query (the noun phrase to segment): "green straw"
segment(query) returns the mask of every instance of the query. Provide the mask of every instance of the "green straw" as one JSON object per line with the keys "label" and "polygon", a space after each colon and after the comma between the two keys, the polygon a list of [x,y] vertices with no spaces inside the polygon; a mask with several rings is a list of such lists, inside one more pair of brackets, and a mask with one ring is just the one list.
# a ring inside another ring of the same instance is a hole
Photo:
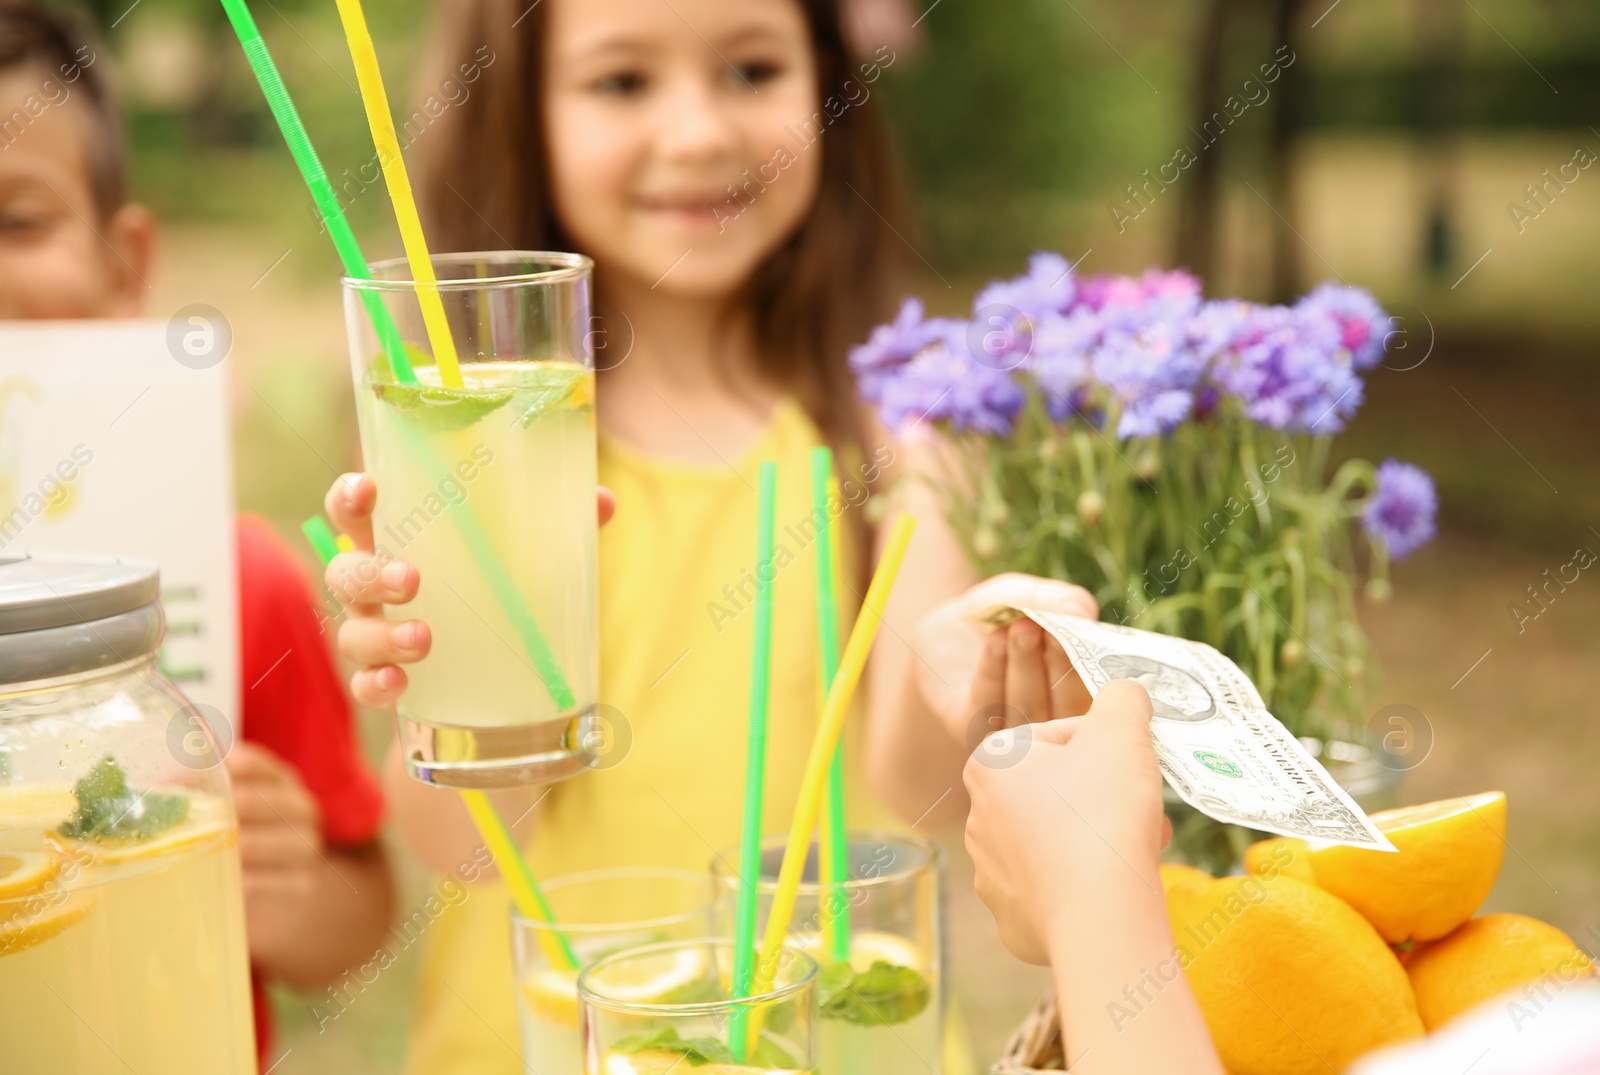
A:
{"label": "green straw", "polygon": [[[321,214],[350,279],[371,280],[370,270],[306,131],[244,0],[221,0],[282,133]],[[532,614],[496,554],[480,521],[470,512],[450,513],[477,563],[532,660],[553,702],[564,712],[576,705],[574,696]],[[398,330],[380,296],[371,289],[357,288],[395,375],[400,382],[414,385],[417,381]],[[427,445],[414,445],[420,456],[427,453]]]}
{"label": "green straw", "polygon": [[[768,723],[774,555],[776,464],[770,460],[762,462],[759,473],[755,616],[750,685],[746,776],[740,857],[740,886],[737,895],[732,992],[733,997],[749,997],[753,977],[758,887],[761,873],[761,836],[764,790],[764,768]],[[743,1006],[735,1006],[730,1014],[729,1043],[738,1063],[745,1060],[748,1010]]]}
{"label": "green straw", "polygon": [[[555,919],[547,900],[516,844],[510,831],[484,792],[475,790],[461,790],[460,794],[481,834],[498,861],[509,860],[510,872],[502,868],[502,873],[513,893],[519,911],[528,919],[554,925]],[[325,566],[339,551],[337,541],[325,519],[318,514],[305,520],[300,528]],[[576,971],[581,963],[564,932],[554,929],[547,932],[541,931],[537,936],[549,962]]]}
{"label": "green straw", "polygon": [[[835,538],[832,519],[828,509],[828,486],[833,467],[832,451],[825,445],[814,447],[810,455],[813,519],[817,520],[816,555],[816,608],[818,624],[818,642],[824,691],[831,689],[839,663],[838,621],[832,549]],[[829,826],[829,860],[819,864],[825,883],[824,910],[831,927],[832,961],[848,964],[850,958],[849,918],[839,888],[848,876],[848,847],[845,824],[843,739],[834,751],[828,774],[824,824]]]}
{"label": "green straw", "polygon": [[[244,0],[220,0],[273,115],[319,211],[349,277],[360,280],[371,280],[371,274],[342,208],[254,20]],[[400,335],[380,295],[371,289],[358,289],[395,377],[403,384],[418,383]]]}

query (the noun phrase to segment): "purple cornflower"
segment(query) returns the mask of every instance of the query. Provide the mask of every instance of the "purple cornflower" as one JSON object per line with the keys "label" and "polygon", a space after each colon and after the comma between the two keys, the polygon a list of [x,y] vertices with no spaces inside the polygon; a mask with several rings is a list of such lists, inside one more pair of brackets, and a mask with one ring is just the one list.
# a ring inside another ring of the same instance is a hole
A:
{"label": "purple cornflower", "polygon": [[1272,428],[1323,434],[1338,432],[1362,401],[1362,385],[1341,345],[1337,324],[1315,312],[1277,306],[1250,308],[1234,332],[1233,345],[1212,364],[1211,379],[1224,394],[1238,399],[1246,416]]}
{"label": "purple cornflower", "polygon": [[946,423],[957,432],[971,431],[1000,436],[1008,435],[1025,399],[1025,391],[1009,371],[998,370],[974,360],[967,345],[967,322],[945,322],[945,334],[937,344],[924,348],[915,357],[883,378],[879,385],[879,414],[889,429],[900,430],[926,420]]}
{"label": "purple cornflower", "polygon": [[1433,480],[1419,467],[1390,458],[1377,468],[1375,488],[1362,519],[1363,526],[1371,537],[1385,546],[1391,560],[1399,560],[1433,538],[1436,532],[1437,493]]}
{"label": "purple cornflower", "polygon": [[1037,323],[1047,316],[1067,311],[1077,297],[1077,286],[1069,262],[1058,253],[1037,252],[1030,257],[1028,272],[1008,280],[992,282],[976,295],[973,306],[975,316],[989,307],[998,306],[1009,308],[1031,323]]}
{"label": "purple cornflower", "polygon": [[1297,311],[1328,318],[1337,326],[1341,346],[1350,352],[1355,370],[1366,370],[1378,364],[1384,354],[1389,317],[1368,291],[1331,282],[1325,282],[1301,298],[1294,307]]}
{"label": "purple cornflower", "polygon": [[858,378],[858,390],[863,400],[880,403],[884,383],[921,351],[944,336],[950,323],[947,319],[925,320],[923,303],[917,298],[906,298],[893,322],[874,328],[868,341],[851,349],[848,362]]}
{"label": "purple cornflower", "polygon": [[1116,434],[1120,438],[1160,436],[1170,432],[1192,415],[1202,367],[1187,346],[1182,325],[1163,321],[1148,325],[1137,333],[1109,333],[1092,358],[1093,375],[1122,406]]}
{"label": "purple cornflower", "polygon": [[1098,345],[1102,334],[1102,326],[1097,315],[1086,307],[1079,307],[1067,315],[1046,317],[1035,329],[1027,367],[1042,394],[1046,409],[1053,421],[1063,422],[1084,412],[1093,383],[1091,354]]}

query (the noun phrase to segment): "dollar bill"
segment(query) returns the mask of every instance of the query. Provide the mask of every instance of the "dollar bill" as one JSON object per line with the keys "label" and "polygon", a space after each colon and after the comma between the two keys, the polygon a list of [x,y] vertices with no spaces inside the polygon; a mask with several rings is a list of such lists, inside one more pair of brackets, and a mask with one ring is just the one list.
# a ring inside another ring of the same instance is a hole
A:
{"label": "dollar bill", "polygon": [[1218,821],[1313,841],[1392,851],[1396,850],[1346,792],[1267,709],[1254,684],[1235,663],[1208,644],[1039,610],[1000,608],[978,618],[1001,625],[1026,614],[1059,641],[1092,697],[1112,679],[1132,679],[1144,685],[1153,703],[1152,735],[1160,767],[1169,786],[1189,805]]}

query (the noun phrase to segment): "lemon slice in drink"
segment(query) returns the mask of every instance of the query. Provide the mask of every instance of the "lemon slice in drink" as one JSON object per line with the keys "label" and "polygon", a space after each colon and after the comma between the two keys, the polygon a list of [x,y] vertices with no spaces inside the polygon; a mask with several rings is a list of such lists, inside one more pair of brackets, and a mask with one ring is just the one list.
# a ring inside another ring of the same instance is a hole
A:
{"label": "lemon slice in drink", "polygon": [[222,799],[213,796],[190,793],[188,814],[182,822],[152,838],[143,840],[111,838],[81,841],[57,837],[73,852],[87,855],[96,865],[110,865],[148,859],[192,848],[209,841],[219,841],[231,835],[233,824],[229,805]]}
{"label": "lemon slice in drink", "polygon": [[647,1004],[656,1003],[673,992],[703,981],[708,969],[707,951],[699,947],[686,947],[648,959],[641,959],[624,974],[623,965],[610,967],[596,990],[609,999],[625,1003]]}
{"label": "lemon slice in drink", "polygon": [[43,888],[59,871],[62,857],[52,850],[10,852],[0,852],[0,900],[8,900],[33,894]]}
{"label": "lemon slice in drink", "polygon": [[[852,970],[858,973],[865,973],[878,961],[909,968],[925,973],[926,958],[920,948],[912,941],[891,933],[867,930],[852,932],[850,959]],[[824,964],[831,962],[824,946],[824,937],[820,934],[812,934],[797,942],[799,947],[818,962]]]}
{"label": "lemon slice in drink", "polygon": [[691,1066],[682,1053],[668,1050],[646,1050],[636,1053],[610,1053],[603,1059],[602,1070],[605,1075],[676,1075],[690,1071],[697,1075],[802,1075],[798,1070],[760,1068],[734,1064],[712,1063]]}
{"label": "lemon slice in drink", "polygon": [[531,1011],[548,1022],[576,1029],[579,1024],[576,973],[546,966],[535,969],[524,978],[522,985],[523,995]]}
{"label": "lemon slice in drink", "polygon": [[77,800],[69,786],[63,785],[34,784],[0,787],[0,842],[10,842],[12,837],[22,835],[29,845],[37,845],[39,834],[56,827],[68,819],[77,806]]}
{"label": "lemon slice in drink", "polygon": [[16,954],[53,938],[85,918],[93,908],[93,897],[85,893],[73,893],[59,905],[44,908],[29,914],[26,908],[16,910],[0,920],[0,957]]}

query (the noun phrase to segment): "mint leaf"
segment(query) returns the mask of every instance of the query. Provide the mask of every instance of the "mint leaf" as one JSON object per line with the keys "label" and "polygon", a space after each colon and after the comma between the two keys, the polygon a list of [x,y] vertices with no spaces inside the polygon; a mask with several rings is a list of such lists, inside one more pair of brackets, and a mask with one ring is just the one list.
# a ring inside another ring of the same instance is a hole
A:
{"label": "mint leaf", "polygon": [[728,1046],[719,1039],[710,1037],[682,1038],[675,1027],[666,1025],[649,1034],[627,1035],[613,1042],[613,1049],[619,1052],[634,1054],[652,1050],[680,1054],[692,1068],[712,1063],[733,1064],[736,1059]]}
{"label": "mint leaf", "polygon": [[557,408],[586,387],[589,371],[583,367],[568,363],[535,363],[518,370],[516,377],[518,422],[525,428],[544,414]]}
{"label": "mint leaf", "polygon": [[510,401],[515,392],[511,389],[460,389],[423,385],[374,382],[371,387],[378,399],[393,409],[398,415],[430,432],[449,432],[468,428]]}
{"label": "mint leaf", "polygon": [[914,969],[878,960],[866,971],[856,974],[848,964],[833,964],[823,969],[819,976],[819,1013],[822,1018],[840,1019],[859,1026],[893,1025],[909,1021],[925,1009],[932,997],[928,980]]}
{"label": "mint leaf", "polygon": [[110,838],[136,840],[147,840],[180,823],[187,817],[189,802],[184,796],[150,791],[138,795],[129,787],[124,771],[109,754],[74,784],[73,792],[78,802],[74,814],[57,829],[62,835],[76,839],[100,840]]}

